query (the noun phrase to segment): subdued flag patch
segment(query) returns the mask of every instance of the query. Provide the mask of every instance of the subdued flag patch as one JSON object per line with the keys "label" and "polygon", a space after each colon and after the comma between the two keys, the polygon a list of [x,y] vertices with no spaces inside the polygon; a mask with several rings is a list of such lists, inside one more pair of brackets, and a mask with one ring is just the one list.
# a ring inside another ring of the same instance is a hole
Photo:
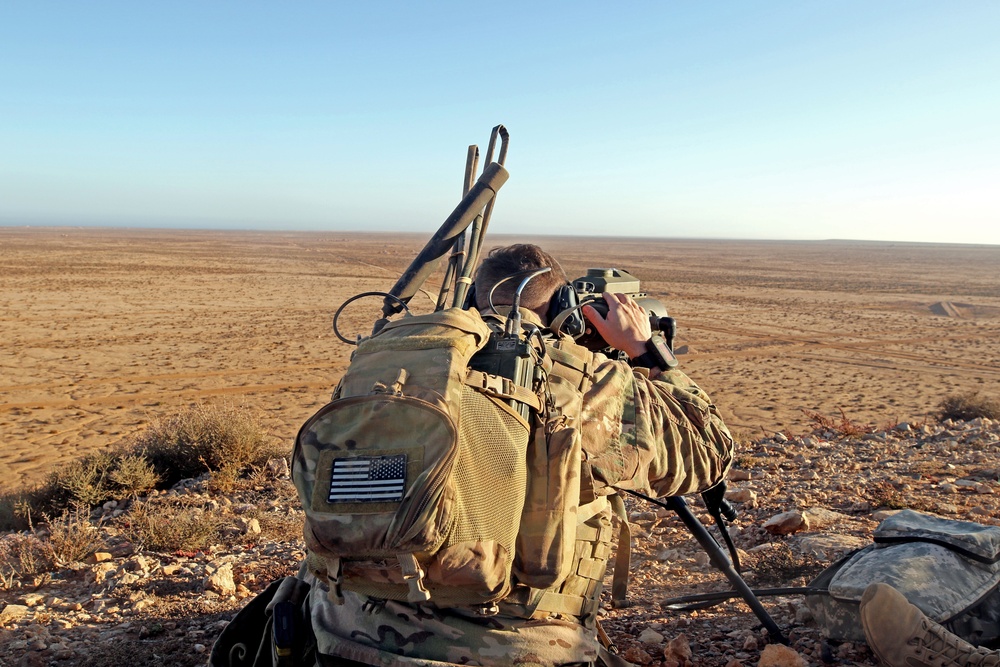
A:
{"label": "subdued flag patch", "polygon": [[332,467],[328,502],[384,502],[401,500],[404,492],[407,462],[406,454],[384,456],[335,459]]}

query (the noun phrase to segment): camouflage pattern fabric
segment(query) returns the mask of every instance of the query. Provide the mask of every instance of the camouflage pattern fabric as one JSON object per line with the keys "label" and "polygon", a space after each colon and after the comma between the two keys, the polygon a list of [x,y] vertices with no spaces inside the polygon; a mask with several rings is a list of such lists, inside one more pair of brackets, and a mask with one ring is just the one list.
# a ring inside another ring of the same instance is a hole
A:
{"label": "camouflage pattern fabric", "polygon": [[[303,575],[313,587],[310,594],[312,624],[320,654],[386,667],[476,665],[497,667],[593,665],[599,660],[593,608],[586,605],[582,615],[562,613],[509,614],[512,607],[501,603],[501,614],[481,617],[468,610],[440,608],[430,605],[371,599],[346,591],[344,605],[332,604],[325,595],[326,584],[307,572]],[[583,452],[593,477],[590,491],[598,496],[615,493],[614,488],[639,490],[661,496],[689,494],[709,488],[722,479],[733,461],[733,440],[709,397],[678,369],[663,373],[630,368],[626,363],[594,355],[591,384],[584,396],[580,424]],[[610,536],[597,525],[610,525],[607,510],[592,518],[593,547],[579,546],[588,537],[578,538],[576,569],[588,572],[589,583],[576,576],[563,584],[596,601],[610,549]],[[338,664],[333,659],[319,664]]]}
{"label": "camouflage pattern fabric", "polygon": [[829,638],[856,641],[865,641],[859,613],[860,599],[871,583],[886,583],[897,590],[928,617],[967,641],[978,644],[1000,638],[1000,527],[946,519],[905,509],[884,521],[874,532],[875,544],[854,552],[826,570],[810,586],[814,588],[827,589],[829,595],[808,595],[805,600],[818,624]]}

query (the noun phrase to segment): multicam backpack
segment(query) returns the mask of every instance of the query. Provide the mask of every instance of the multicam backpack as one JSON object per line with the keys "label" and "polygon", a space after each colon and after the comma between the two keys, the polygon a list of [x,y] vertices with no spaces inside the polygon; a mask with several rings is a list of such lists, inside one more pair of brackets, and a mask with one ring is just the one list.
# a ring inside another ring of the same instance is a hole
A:
{"label": "multicam backpack", "polygon": [[573,553],[582,455],[576,426],[585,379],[550,376],[554,366],[542,343],[521,337],[512,343],[519,346],[527,370],[519,382],[492,372],[473,358],[490,344],[494,350],[501,328],[473,311],[449,309],[426,315],[400,318],[359,344],[332,401],[305,423],[296,439],[292,475],[306,513],[305,535],[309,567],[329,585],[331,601],[341,601],[343,589],[382,599],[429,601],[439,606],[491,607],[511,591],[512,573],[531,586],[551,586],[567,576]]}

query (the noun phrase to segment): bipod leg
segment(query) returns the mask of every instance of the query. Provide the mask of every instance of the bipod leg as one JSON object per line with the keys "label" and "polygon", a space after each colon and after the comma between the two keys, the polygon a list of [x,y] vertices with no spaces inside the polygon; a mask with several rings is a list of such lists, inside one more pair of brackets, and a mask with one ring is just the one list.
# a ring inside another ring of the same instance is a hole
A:
{"label": "bipod leg", "polygon": [[679,496],[665,498],[666,506],[675,512],[708,555],[713,565],[724,574],[731,584],[762,623],[772,640],[787,646],[789,642],[778,626],[761,604],[756,596],[735,568],[718,543],[692,512],[683,498]]}

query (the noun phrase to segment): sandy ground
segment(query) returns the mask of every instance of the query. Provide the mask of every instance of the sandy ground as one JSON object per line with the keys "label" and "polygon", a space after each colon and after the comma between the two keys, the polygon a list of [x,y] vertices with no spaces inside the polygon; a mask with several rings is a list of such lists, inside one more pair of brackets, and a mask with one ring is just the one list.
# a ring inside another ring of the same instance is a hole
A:
{"label": "sandy ground", "polygon": [[[342,233],[273,233],[0,227],[0,488],[38,481],[58,463],[123,440],[153,421],[196,403],[222,401],[260,408],[276,436],[291,442],[300,424],[327,399],[352,350],[331,332],[331,315],[346,298],[366,290],[387,290],[426,240],[426,235],[395,236]],[[591,266],[630,269],[678,320],[681,366],[711,394],[735,432],[758,436],[776,431],[803,432],[813,425],[806,410],[873,423],[926,420],[945,395],[977,390],[1000,395],[1000,247],[859,242],[777,242],[518,238],[490,235],[487,246],[526,240],[537,241],[561,259],[572,279]],[[344,313],[345,334],[368,333],[381,300],[371,299]],[[430,299],[416,298],[417,312],[431,310]]]}

